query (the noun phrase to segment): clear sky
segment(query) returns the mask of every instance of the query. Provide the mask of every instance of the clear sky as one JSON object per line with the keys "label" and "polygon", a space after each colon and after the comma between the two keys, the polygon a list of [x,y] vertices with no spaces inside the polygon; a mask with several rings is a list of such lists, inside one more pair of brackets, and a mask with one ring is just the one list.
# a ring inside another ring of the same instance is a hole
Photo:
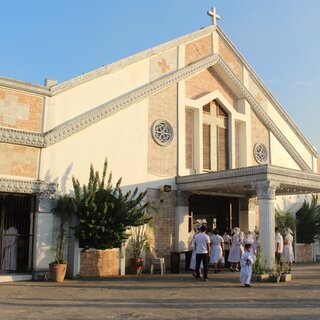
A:
{"label": "clear sky", "polygon": [[320,0],[157,0],[57,0],[53,1],[41,0],[11,0],[1,2],[0,31],[1,35],[0,66],[0,76],[40,84],[48,77],[56,79],[59,83],[133,54],[194,31],[211,23],[210,17],[205,14],[214,5],[221,16],[219,25],[257,73],[309,141],[320,151]]}

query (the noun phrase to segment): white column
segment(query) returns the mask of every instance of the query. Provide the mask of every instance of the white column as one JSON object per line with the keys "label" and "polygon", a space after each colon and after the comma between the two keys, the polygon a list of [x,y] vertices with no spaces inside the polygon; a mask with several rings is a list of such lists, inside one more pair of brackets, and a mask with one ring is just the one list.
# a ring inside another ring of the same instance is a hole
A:
{"label": "white column", "polygon": [[175,221],[175,250],[177,251],[181,251],[188,250],[188,240],[189,242],[188,233],[188,227],[189,209],[189,205],[188,201],[189,193],[183,192],[178,190],[177,193]]}
{"label": "white column", "polygon": [[266,265],[269,270],[272,266],[275,259],[275,212],[274,207],[275,193],[279,185],[270,181],[257,181],[252,183],[257,192],[259,209],[259,225],[260,241],[262,249],[262,264],[266,261]]}

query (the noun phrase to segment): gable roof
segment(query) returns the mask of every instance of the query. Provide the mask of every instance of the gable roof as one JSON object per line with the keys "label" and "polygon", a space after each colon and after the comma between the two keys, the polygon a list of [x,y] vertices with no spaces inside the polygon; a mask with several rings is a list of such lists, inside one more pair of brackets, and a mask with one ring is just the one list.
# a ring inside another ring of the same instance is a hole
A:
{"label": "gable roof", "polygon": [[[311,171],[309,167],[284,135],[246,88],[233,73],[220,56],[215,53],[210,56],[202,59],[146,84],[110,101],[108,101],[99,106],[64,123],[45,133],[37,133],[5,128],[0,128],[0,142],[4,142],[41,147],[46,147],[62,140],[92,125],[97,122],[142,100],[164,89],[174,83],[188,78],[197,73],[208,68],[212,67],[217,64],[220,69],[237,88],[240,94],[248,100],[256,113],[262,121],[275,135],[282,144],[303,170],[307,171]],[[249,71],[259,87],[300,140],[308,149],[312,155],[319,158],[320,156],[291,119],[279,103],[257,75],[252,68],[224,33],[220,27],[216,26],[210,26],[189,34],[126,58],[94,70],[60,84],[55,85],[50,88],[44,86],[40,86],[5,78],[0,78],[0,86],[12,88],[47,96],[53,96],[86,82],[109,73],[119,70],[131,64],[142,60],[161,52],[192,41],[193,40],[210,34],[216,30],[218,34],[224,41],[236,56],[244,67]]]}

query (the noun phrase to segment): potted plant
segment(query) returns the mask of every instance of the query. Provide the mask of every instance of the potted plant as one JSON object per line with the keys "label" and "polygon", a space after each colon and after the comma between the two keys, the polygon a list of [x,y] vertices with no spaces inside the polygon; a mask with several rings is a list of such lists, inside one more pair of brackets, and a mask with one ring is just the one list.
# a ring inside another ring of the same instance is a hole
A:
{"label": "potted plant", "polygon": [[259,282],[261,281],[268,280],[269,278],[269,274],[267,273],[266,262],[263,266],[261,261],[262,257],[262,248],[260,244],[259,243],[257,250],[256,257],[256,261],[253,266],[253,279],[254,279]]}
{"label": "potted plant", "polygon": [[70,216],[75,210],[74,203],[74,199],[66,195],[61,195],[58,199],[55,207],[53,210],[54,215],[59,219],[58,229],[57,236],[57,242],[55,250],[55,257],[54,261],[49,264],[49,268],[52,280],[56,282],[60,282],[64,281],[65,276],[67,267],[67,264],[65,260],[65,256],[64,252],[68,229],[67,228]]}
{"label": "potted plant", "polygon": [[[132,192],[130,191],[123,193],[120,187],[121,177],[114,187],[111,182],[112,178],[111,171],[107,179],[107,160],[105,160],[102,176],[90,166],[89,182],[81,187],[79,180],[74,177],[72,178],[75,194],[76,212],[79,222],[75,229],[75,235],[79,240],[80,247],[85,249],[81,252],[80,263],[80,276],[87,277],[102,277],[118,274],[118,267],[114,265],[119,262],[116,253],[124,241],[128,239],[130,235],[130,229],[146,224],[152,218],[145,215],[149,204],[146,200],[147,191],[138,193],[138,187]],[[112,269],[108,270],[108,265],[112,265]],[[109,253],[113,257],[108,258]],[[113,250],[113,254],[108,252]]]}
{"label": "potted plant", "polygon": [[279,263],[274,263],[270,271],[270,276],[269,278],[271,282],[275,283],[279,283],[281,278],[281,267]]}
{"label": "potted plant", "polygon": [[141,226],[131,228],[131,232],[129,240],[127,249],[130,255],[130,260],[129,258],[130,265],[130,269],[131,273],[136,274],[140,274],[142,273],[143,265],[143,259],[141,256],[142,251],[147,247],[148,247],[148,237],[146,233],[146,224],[142,225],[139,225]]}
{"label": "potted plant", "polygon": [[282,271],[280,281],[283,282],[287,282],[292,280],[292,276],[290,272],[290,266],[287,262],[283,262],[282,265]]}

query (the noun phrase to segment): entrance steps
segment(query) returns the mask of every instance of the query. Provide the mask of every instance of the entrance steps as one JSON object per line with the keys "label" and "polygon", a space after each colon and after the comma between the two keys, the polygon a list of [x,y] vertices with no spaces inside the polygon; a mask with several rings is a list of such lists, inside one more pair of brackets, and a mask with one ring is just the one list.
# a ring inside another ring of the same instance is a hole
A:
{"label": "entrance steps", "polygon": [[27,281],[32,280],[32,274],[16,274],[12,273],[14,274],[0,274],[0,283],[5,282],[23,281]]}

